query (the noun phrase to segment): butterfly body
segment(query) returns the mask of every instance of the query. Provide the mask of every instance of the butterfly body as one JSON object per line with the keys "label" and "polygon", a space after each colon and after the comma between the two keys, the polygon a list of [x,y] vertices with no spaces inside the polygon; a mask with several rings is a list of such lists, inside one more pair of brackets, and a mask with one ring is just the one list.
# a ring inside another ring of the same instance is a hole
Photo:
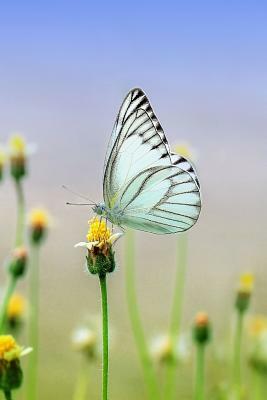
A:
{"label": "butterfly body", "polygon": [[112,208],[114,209],[110,209],[103,203],[98,203],[93,209],[93,210],[96,214],[109,220],[112,224],[116,225],[121,226],[121,222],[122,214],[121,210],[117,207]]}
{"label": "butterfly body", "polygon": [[183,232],[193,226],[197,220],[201,209],[200,188],[198,179],[192,164],[182,157],[171,152],[166,138],[162,128],[156,117],[146,96],[141,89],[133,89],[127,95],[121,107],[115,123],[107,151],[105,163],[103,185],[104,202],[95,206],[94,210],[97,214],[106,218],[113,224],[158,234]]}

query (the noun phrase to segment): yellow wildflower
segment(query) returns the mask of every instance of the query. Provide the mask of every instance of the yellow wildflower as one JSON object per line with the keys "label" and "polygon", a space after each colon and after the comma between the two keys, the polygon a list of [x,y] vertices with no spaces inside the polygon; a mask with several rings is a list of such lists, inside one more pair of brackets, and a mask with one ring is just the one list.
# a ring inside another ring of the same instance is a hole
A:
{"label": "yellow wildflower", "polygon": [[239,292],[251,294],[253,290],[254,286],[254,275],[250,273],[245,273],[240,276],[239,287]]}
{"label": "yellow wildflower", "polygon": [[50,223],[50,218],[47,212],[42,208],[36,208],[31,211],[31,212],[29,216],[29,221],[30,235],[31,239],[34,244],[39,244],[44,237],[47,232],[47,229]]}
{"label": "yellow wildflower", "polygon": [[14,294],[11,298],[8,305],[7,311],[7,315],[8,319],[15,319],[19,318],[24,314],[26,306],[26,302],[24,297],[22,295],[18,294]]}
{"label": "yellow wildflower", "polygon": [[34,229],[38,228],[42,228],[43,229],[48,227],[49,223],[49,216],[46,210],[42,208],[34,208],[31,212],[29,216],[29,222],[30,226]]}
{"label": "yellow wildflower", "polygon": [[185,158],[185,159],[193,161],[195,158],[194,150],[191,148],[189,144],[185,142],[180,142],[182,143],[177,143],[174,147],[174,152],[178,154]]}
{"label": "yellow wildflower", "polygon": [[11,155],[16,156],[25,156],[26,150],[26,143],[24,137],[19,134],[15,134],[10,138],[9,142],[9,146],[11,153]]}
{"label": "yellow wildflower", "polygon": [[198,344],[202,344],[207,343],[210,339],[211,331],[209,317],[207,313],[205,312],[198,312],[195,317],[193,328],[193,337],[196,343]]}
{"label": "yellow wildflower", "polygon": [[114,271],[115,265],[114,253],[112,249],[112,246],[116,241],[123,233],[119,233],[113,234],[107,225],[106,220],[95,217],[89,221],[89,229],[87,235],[87,242],[80,242],[75,245],[75,247],[84,247],[88,249],[87,263],[88,269],[92,274],[97,274],[102,275]]}
{"label": "yellow wildflower", "polygon": [[0,147],[0,168],[4,168],[3,167],[6,161],[6,155],[3,149]]}
{"label": "yellow wildflower", "polygon": [[100,243],[109,241],[111,237],[111,232],[109,228],[108,228],[105,220],[104,219],[100,220],[96,217],[92,218],[89,222],[88,220],[89,226],[89,230],[87,236],[88,243],[89,242],[98,242]]}
{"label": "yellow wildflower", "polygon": [[251,335],[256,337],[261,335],[262,333],[267,332],[267,317],[262,315],[259,315],[252,317],[250,321],[249,322],[249,332]]}

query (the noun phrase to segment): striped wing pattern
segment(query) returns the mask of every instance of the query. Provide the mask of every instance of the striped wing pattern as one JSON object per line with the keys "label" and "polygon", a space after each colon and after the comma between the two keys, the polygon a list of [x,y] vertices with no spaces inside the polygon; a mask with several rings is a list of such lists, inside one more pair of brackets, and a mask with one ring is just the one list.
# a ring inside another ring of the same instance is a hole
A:
{"label": "striped wing pattern", "polygon": [[184,158],[175,154],[171,153],[163,130],[156,117],[144,92],[140,89],[133,89],[126,97],[121,107],[113,129],[106,157],[105,164],[103,188],[105,205],[111,210],[121,211],[121,225],[136,229],[160,234],[181,232],[190,228],[197,220],[200,212],[201,204],[198,179],[192,165]]}

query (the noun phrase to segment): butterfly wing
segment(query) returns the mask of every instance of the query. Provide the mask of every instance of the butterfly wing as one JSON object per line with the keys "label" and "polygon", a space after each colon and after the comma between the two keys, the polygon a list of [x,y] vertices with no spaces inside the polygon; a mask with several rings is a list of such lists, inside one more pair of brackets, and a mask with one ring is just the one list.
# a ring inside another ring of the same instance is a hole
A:
{"label": "butterfly wing", "polygon": [[[155,233],[170,233],[179,232],[189,229],[197,220],[200,210],[200,199],[199,186],[189,162],[178,162],[178,156],[171,154],[165,135],[143,91],[139,89],[133,89],[126,97],[122,105],[116,120],[106,156],[103,187],[105,205],[112,211],[120,213],[122,225]],[[188,171],[176,166],[176,163],[184,166]]]}
{"label": "butterfly wing", "polygon": [[187,230],[195,224],[199,216],[201,205],[200,192],[197,183],[189,173],[176,166],[169,165],[150,168],[137,175],[126,187],[119,200],[119,207],[123,210],[121,220],[122,224],[137,229],[159,234],[183,232]]}
{"label": "butterfly wing", "polygon": [[192,164],[185,158],[177,154],[172,152],[171,155],[171,163],[174,165],[176,165],[180,168],[188,172],[195,180],[198,185],[199,189],[200,188],[200,184],[198,179],[197,174]]}

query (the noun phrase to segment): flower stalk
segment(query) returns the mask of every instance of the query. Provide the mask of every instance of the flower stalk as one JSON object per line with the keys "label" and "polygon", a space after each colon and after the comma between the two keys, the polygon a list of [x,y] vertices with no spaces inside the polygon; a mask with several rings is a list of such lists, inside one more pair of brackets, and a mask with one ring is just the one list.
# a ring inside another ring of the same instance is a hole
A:
{"label": "flower stalk", "polygon": [[12,257],[8,265],[8,269],[9,279],[6,288],[3,301],[1,305],[0,312],[0,334],[4,334],[7,315],[7,309],[11,298],[14,291],[16,287],[17,282],[24,274],[26,269],[28,256],[25,247],[19,247],[14,250]]}
{"label": "flower stalk", "polygon": [[195,379],[194,396],[194,400],[205,400],[205,354],[206,346],[210,339],[210,325],[208,316],[205,312],[201,312],[196,315],[194,324],[193,329],[193,339],[195,343],[196,347]]}
{"label": "flower stalk", "polygon": [[[186,233],[183,235],[179,236],[177,244],[177,266],[175,282],[171,317],[170,330],[170,336],[172,350],[176,344],[179,339],[182,315],[184,292],[186,273],[187,261],[187,248],[188,242]],[[178,362],[177,357],[172,357],[166,366],[166,373],[165,392],[164,399],[170,400],[174,397],[176,371]]]}
{"label": "flower stalk", "polygon": [[27,400],[33,400],[37,399],[38,362],[39,336],[38,322],[39,308],[39,269],[40,247],[38,244],[34,244],[31,249],[30,266],[29,299],[30,297],[31,311],[29,325],[29,341],[30,345],[34,348],[34,352],[30,358],[28,362],[27,379],[27,385],[26,389],[27,395]]}
{"label": "flower stalk", "polygon": [[27,400],[35,400],[37,397],[38,369],[39,343],[39,323],[38,319],[39,313],[39,288],[40,284],[39,280],[40,266],[40,250],[46,236],[49,223],[49,218],[47,212],[42,209],[33,209],[30,214],[29,219],[29,233],[31,244],[30,270],[29,273],[30,277],[29,288],[29,295],[31,307],[31,311],[29,327],[29,342],[34,349],[34,352],[28,363],[27,386]]}
{"label": "flower stalk", "polygon": [[23,245],[24,241],[24,235],[25,215],[25,202],[23,189],[21,180],[15,180],[15,185],[17,197],[17,223],[16,230],[15,243],[15,247],[17,247]]}
{"label": "flower stalk", "polygon": [[0,334],[3,334],[5,330],[6,321],[7,315],[7,310],[10,299],[15,289],[17,281],[16,277],[15,277],[12,275],[11,275],[7,284],[6,289],[3,300],[1,304],[0,313]]}
{"label": "flower stalk", "polygon": [[235,394],[237,400],[241,399],[242,391],[241,359],[242,353],[242,346],[243,332],[244,318],[249,307],[254,284],[254,278],[252,274],[247,273],[242,275],[241,274],[239,285],[236,296],[235,306],[236,310],[236,324],[234,336],[233,349],[233,390]]}
{"label": "flower stalk", "polygon": [[112,246],[121,235],[121,233],[113,234],[111,230],[108,227],[105,220],[94,217],[89,223],[89,230],[87,236],[87,242],[81,242],[75,245],[75,247],[85,247],[87,250],[87,254],[86,258],[87,262],[87,268],[90,273],[94,275],[98,275],[100,284],[102,308],[102,350],[103,348],[102,357],[102,400],[108,400],[109,368],[109,331],[108,308],[107,283],[106,278],[107,274],[113,272],[116,266],[115,259],[115,255]]}
{"label": "flower stalk", "polygon": [[108,311],[108,303],[107,288],[106,275],[99,275],[100,286],[101,290],[102,312],[102,344],[103,348],[102,355],[102,400],[108,400],[108,388],[109,366],[109,334]]}
{"label": "flower stalk", "polygon": [[205,355],[205,345],[203,344],[199,344],[197,345],[196,354],[196,366],[195,387],[195,394],[194,399],[197,400],[204,400],[205,396],[204,395],[204,369],[205,361],[204,363]]}
{"label": "flower stalk", "polygon": [[152,400],[160,399],[160,397],[156,377],[153,365],[148,348],[138,308],[136,295],[134,265],[135,254],[134,241],[134,230],[127,230],[126,235],[125,262],[126,270],[125,274],[126,280],[126,293],[129,315],[133,333],[139,355],[142,365],[145,380],[147,387],[149,398]]}
{"label": "flower stalk", "polygon": [[88,385],[88,376],[87,365],[83,365],[80,370],[79,373],[79,377],[78,375],[76,387],[74,393],[73,400],[85,400],[86,398],[87,389]]}

